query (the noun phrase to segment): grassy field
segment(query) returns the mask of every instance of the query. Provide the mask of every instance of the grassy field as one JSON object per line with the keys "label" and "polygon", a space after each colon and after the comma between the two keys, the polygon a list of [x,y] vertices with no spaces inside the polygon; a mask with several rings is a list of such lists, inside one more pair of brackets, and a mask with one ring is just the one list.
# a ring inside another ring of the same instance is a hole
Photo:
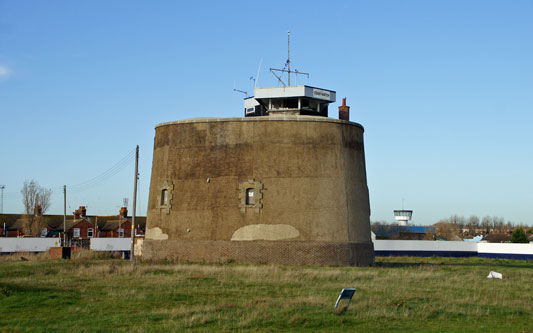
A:
{"label": "grassy field", "polygon": [[[213,331],[247,330],[262,331],[386,331],[397,330],[436,331],[533,331],[533,262],[471,258],[377,258],[376,266],[368,268],[336,267],[293,267],[270,265],[238,265],[161,264],[139,263],[134,270],[128,262],[116,259],[77,258],[70,260],[50,260],[28,255],[29,261],[21,261],[19,256],[0,257],[0,328],[1,332],[32,331],[176,331],[190,330]],[[357,291],[349,309],[334,311],[333,306],[342,287],[356,287]],[[503,280],[493,280],[485,278],[491,270],[503,273]]]}

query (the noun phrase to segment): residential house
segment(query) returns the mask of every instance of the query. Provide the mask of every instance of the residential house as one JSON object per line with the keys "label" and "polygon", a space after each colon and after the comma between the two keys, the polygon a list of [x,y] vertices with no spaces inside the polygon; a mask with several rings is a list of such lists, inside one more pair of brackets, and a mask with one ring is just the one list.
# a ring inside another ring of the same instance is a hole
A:
{"label": "residential house", "polygon": [[510,234],[502,233],[492,233],[485,235],[481,241],[481,242],[494,243],[509,243],[511,239],[511,235]]}

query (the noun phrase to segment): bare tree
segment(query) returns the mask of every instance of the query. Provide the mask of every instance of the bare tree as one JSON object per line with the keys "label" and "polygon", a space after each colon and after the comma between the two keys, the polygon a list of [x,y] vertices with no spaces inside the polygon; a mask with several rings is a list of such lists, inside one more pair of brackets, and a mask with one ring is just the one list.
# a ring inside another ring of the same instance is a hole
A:
{"label": "bare tree", "polygon": [[[38,235],[41,228],[40,217],[47,211],[50,206],[50,198],[53,190],[41,186],[34,180],[26,180],[21,191],[24,208],[26,216],[25,223],[25,234],[27,229],[30,229],[32,235]],[[38,205],[40,207],[39,211],[35,211]]]}
{"label": "bare tree", "polygon": [[435,224],[436,228],[436,232],[438,236],[446,240],[458,240],[460,239],[459,234],[460,229],[458,225],[453,223],[450,223],[449,220],[441,220]]}
{"label": "bare tree", "polygon": [[480,220],[478,216],[473,215],[469,217],[468,222],[469,235],[472,236],[474,236],[476,232],[476,231],[479,227]]}
{"label": "bare tree", "polygon": [[505,219],[502,217],[493,216],[492,219],[493,229],[500,233],[506,232],[505,231]]}
{"label": "bare tree", "polygon": [[485,234],[486,234],[490,233],[491,229],[492,222],[492,218],[490,216],[486,216],[482,218],[481,225],[484,230]]}

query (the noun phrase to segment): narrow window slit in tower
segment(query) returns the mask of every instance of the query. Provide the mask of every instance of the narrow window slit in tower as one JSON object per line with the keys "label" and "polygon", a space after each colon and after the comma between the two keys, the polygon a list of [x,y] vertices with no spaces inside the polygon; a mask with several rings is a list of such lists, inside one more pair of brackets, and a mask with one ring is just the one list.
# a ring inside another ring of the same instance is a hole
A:
{"label": "narrow window slit in tower", "polygon": [[255,200],[254,193],[255,189],[253,188],[250,188],[246,189],[246,205],[255,205]]}
{"label": "narrow window slit in tower", "polygon": [[168,191],[167,189],[163,189],[161,193],[161,206],[167,206],[168,204]]}

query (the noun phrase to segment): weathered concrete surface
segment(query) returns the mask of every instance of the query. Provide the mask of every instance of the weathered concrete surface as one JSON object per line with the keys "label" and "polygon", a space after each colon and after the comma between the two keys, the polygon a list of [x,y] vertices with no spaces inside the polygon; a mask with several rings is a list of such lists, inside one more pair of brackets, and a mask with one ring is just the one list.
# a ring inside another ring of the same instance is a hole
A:
{"label": "weathered concrete surface", "polygon": [[[171,241],[230,241],[238,230],[255,230],[246,227],[254,225],[289,225],[299,233],[290,239],[290,244],[302,242],[361,244],[368,259],[357,264],[370,264],[373,260],[369,218],[370,213],[364,154],[363,127],[357,124],[328,118],[307,116],[293,116],[273,117],[215,118],[185,120],[162,124],[156,127],[152,173],[148,207],[146,240],[143,246],[144,258],[174,257],[176,249]],[[244,201],[246,196],[245,189],[254,186],[256,206],[247,206]],[[332,264],[338,260],[332,251],[331,256]],[[162,237],[169,237],[160,244]],[[359,246],[351,245],[352,251]],[[163,246],[166,241],[170,246]]]}
{"label": "weathered concrete surface", "polygon": [[252,225],[245,226],[236,230],[232,236],[231,241],[269,240],[282,240],[299,237],[299,231],[291,225],[283,224],[276,224],[272,225],[264,224],[254,224]]}
{"label": "weathered concrete surface", "polygon": [[166,241],[150,241],[151,246],[143,248],[143,258],[148,257],[154,261],[193,262],[216,263],[224,263],[230,261],[245,263],[268,263],[286,265],[361,266],[367,266],[374,262],[373,244],[346,242],[341,243],[323,242],[281,241],[231,241],[179,240],[168,240]]}
{"label": "weathered concrete surface", "polygon": [[160,240],[164,240],[168,239],[168,235],[163,233],[160,227],[154,227],[152,228],[148,229],[147,228],[145,237],[149,239]]}

